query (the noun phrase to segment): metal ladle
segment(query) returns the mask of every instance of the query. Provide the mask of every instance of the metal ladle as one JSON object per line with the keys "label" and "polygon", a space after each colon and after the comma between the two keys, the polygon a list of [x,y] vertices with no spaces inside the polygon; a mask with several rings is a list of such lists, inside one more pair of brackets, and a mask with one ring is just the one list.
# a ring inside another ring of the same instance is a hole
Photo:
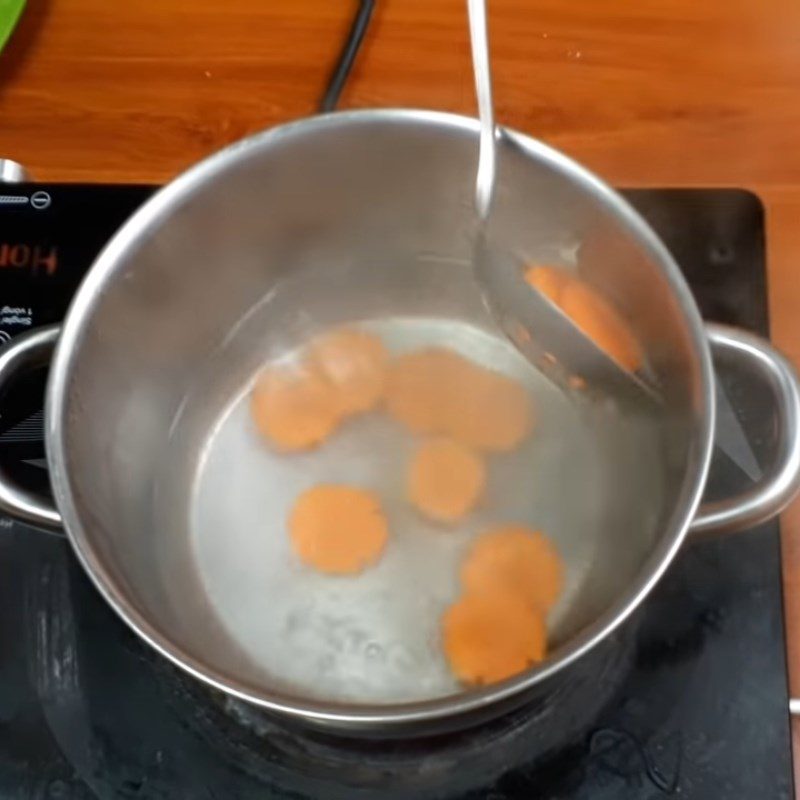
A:
{"label": "metal ladle", "polygon": [[467,0],[471,48],[480,124],[480,145],[475,191],[475,201],[479,224],[473,258],[475,271],[486,305],[500,326],[520,351],[541,371],[563,388],[568,388],[570,379],[576,376],[590,388],[612,396],[637,402],[661,402],[658,391],[640,376],[621,367],[580,330],[573,322],[548,299],[523,281],[522,264],[503,248],[493,245],[486,231],[496,184],[498,132],[494,117],[487,26],[486,0]]}

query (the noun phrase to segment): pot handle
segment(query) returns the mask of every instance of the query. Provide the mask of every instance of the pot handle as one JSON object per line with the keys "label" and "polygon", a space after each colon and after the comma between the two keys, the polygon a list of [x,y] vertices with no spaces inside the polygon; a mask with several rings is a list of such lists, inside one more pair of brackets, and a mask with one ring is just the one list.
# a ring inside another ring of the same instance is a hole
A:
{"label": "pot handle", "polygon": [[758,483],[739,495],[720,501],[702,503],[690,527],[690,531],[695,534],[727,533],[754,527],[772,517],[785,508],[800,487],[800,382],[796,371],[789,361],[762,338],[736,328],[717,324],[707,324],[707,333],[713,351],[726,352],[732,358],[749,364],[771,390],[776,408],[778,449],[773,463]]}
{"label": "pot handle", "polygon": [[[60,326],[55,325],[38,328],[18,336],[0,350],[0,398],[18,373],[49,363],[60,333]],[[51,530],[59,530],[62,526],[61,516],[52,500],[24,489],[16,485],[4,469],[0,468],[0,510],[23,522]]]}

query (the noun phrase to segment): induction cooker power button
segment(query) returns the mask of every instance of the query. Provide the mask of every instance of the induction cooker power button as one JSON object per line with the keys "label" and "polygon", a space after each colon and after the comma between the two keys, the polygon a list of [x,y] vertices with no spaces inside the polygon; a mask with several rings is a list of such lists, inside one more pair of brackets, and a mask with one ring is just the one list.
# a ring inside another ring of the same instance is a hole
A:
{"label": "induction cooker power button", "polygon": [[47,208],[51,205],[52,199],[48,192],[42,191],[35,191],[30,198],[30,205],[37,210],[43,210]]}

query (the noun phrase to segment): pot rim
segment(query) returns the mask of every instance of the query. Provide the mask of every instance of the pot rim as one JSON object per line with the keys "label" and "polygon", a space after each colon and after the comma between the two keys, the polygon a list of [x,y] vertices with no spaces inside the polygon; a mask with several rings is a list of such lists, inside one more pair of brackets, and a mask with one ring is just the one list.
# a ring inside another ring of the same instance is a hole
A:
{"label": "pot rim", "polygon": [[711,459],[716,409],[712,361],[700,314],[684,279],[671,254],[639,213],[608,185],[567,156],[529,136],[505,128],[502,134],[527,155],[546,162],[601,198],[622,219],[661,266],[683,314],[700,367],[701,393],[694,451],[689,456],[689,470],[695,461],[694,481],[688,474],[668,527],[627,591],[589,626],[551,653],[543,663],[504,681],[480,689],[429,700],[389,705],[325,702],[277,692],[268,692],[214,669],[183,651],[133,606],[91,547],[74,502],[67,472],[67,449],[62,422],[73,360],[84,333],[84,322],[90,315],[105,285],[112,280],[119,259],[167,213],[214,177],[254,150],[276,145],[297,135],[372,123],[421,124],[475,134],[476,146],[480,123],[474,118],[443,112],[408,109],[367,109],[314,116],[258,132],[219,151],[193,166],[156,192],[118,231],[96,259],[75,296],[66,317],[50,371],[45,404],[46,447],[54,496],[68,537],[78,559],[102,596],[139,637],[180,668],[216,689],[270,711],[325,726],[362,730],[400,727],[462,716],[522,695],[575,662],[624,622],[646,597],[672,561],[682,543],[702,497]]}

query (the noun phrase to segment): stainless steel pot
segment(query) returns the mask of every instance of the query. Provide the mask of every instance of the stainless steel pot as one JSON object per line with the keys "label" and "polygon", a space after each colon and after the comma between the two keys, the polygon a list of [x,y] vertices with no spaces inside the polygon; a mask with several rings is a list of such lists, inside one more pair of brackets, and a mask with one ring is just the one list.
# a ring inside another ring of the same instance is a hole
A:
{"label": "stainless steel pot", "polygon": [[[55,504],[23,491],[0,474],[0,508],[36,526],[65,529],[76,554],[102,595],[139,635],[176,664],[220,690],[305,722],[352,732],[415,732],[426,726],[458,726],[517,704],[569,675],[571,666],[627,618],[662,575],[687,535],[750,527],[779,512],[796,490],[800,469],[798,381],[793,370],[767,343],[746,333],[703,323],[675,262],[647,225],[618,195],[566,157],[519,133],[502,132],[497,189],[490,234],[525,260],[570,262],[624,311],[639,337],[664,403],[657,413],[622,413],[611,397],[602,402],[567,396],[543,380],[505,341],[484,309],[470,266],[478,127],[473,120],[428,111],[363,111],[314,118],[257,134],[211,157],[163,188],[121,229],[92,266],[61,329],[41,329],[14,341],[0,354],[0,390],[23,368],[52,359],[46,406],[46,441]],[[308,481],[346,477],[363,482],[384,480],[386,457],[405,445],[384,431],[373,440],[377,460],[357,461],[346,438],[315,460],[281,460],[238,440],[248,435],[241,404],[257,370],[324,326],[355,321],[375,327],[399,350],[418,341],[442,341],[529,383],[540,405],[540,430],[530,450],[497,462],[496,489],[510,513],[548,524],[571,569],[567,595],[551,626],[552,653],[544,664],[505,682],[471,692],[458,691],[430,665],[438,649],[429,625],[455,590],[455,565],[467,538],[427,537],[424,544],[398,533],[397,552],[351,597],[341,583],[333,590],[290,560],[282,528],[287,501]],[[711,352],[747,367],[773,391],[778,445],[775,462],[758,485],[736,498],[700,506],[713,445],[715,398]]]}

